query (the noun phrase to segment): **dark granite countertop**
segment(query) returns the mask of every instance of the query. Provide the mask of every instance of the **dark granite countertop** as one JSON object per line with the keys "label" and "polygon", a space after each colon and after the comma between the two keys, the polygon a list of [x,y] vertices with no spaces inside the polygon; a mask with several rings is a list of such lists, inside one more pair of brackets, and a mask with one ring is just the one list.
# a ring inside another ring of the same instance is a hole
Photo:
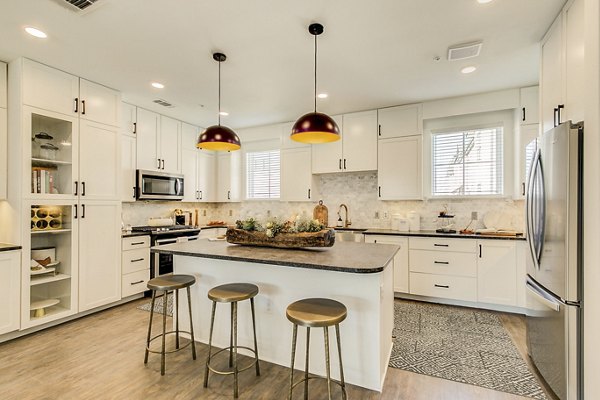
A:
{"label": "dark granite countertop", "polygon": [[477,239],[511,240],[527,240],[523,235],[517,236],[481,235],[483,234],[471,234],[449,233],[451,234],[438,233],[432,230],[415,231],[403,232],[390,229],[385,229],[373,228],[362,232],[366,235],[390,235],[416,237],[435,237],[454,238]]}
{"label": "dark granite countertop", "polygon": [[331,248],[283,249],[228,244],[226,241],[210,241],[206,239],[194,241],[151,247],[151,252],[178,255],[206,258],[249,262],[302,268],[326,270],[350,273],[376,273],[381,272],[399,250],[399,246],[392,245],[346,242],[338,242]]}
{"label": "dark granite countertop", "polygon": [[122,231],[122,238],[131,237],[143,236],[147,236],[150,234],[147,232],[134,232],[130,231],[128,232],[126,231]]}
{"label": "dark granite countertop", "polygon": [[198,227],[202,230],[211,229],[223,228],[227,228],[229,226],[227,225],[204,225],[206,226],[202,226]]}
{"label": "dark granite countertop", "polygon": [[18,250],[22,249],[22,246],[15,245],[11,244],[4,243],[0,243],[0,252],[9,251]]}

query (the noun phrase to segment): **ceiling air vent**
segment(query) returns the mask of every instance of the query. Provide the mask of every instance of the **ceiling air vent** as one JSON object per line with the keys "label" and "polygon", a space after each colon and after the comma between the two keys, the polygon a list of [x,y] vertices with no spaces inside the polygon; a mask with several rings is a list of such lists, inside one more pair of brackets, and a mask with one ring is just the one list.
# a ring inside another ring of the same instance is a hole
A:
{"label": "ceiling air vent", "polygon": [[474,43],[462,44],[449,47],[448,50],[448,60],[451,61],[461,60],[479,56],[482,46],[482,42],[476,42]]}
{"label": "ceiling air vent", "polygon": [[171,108],[174,107],[172,104],[167,101],[163,99],[157,99],[152,101],[157,104],[162,106]]}
{"label": "ceiling air vent", "polygon": [[55,0],[64,5],[65,5],[75,11],[81,11],[86,10],[91,6],[98,2],[98,0]]}

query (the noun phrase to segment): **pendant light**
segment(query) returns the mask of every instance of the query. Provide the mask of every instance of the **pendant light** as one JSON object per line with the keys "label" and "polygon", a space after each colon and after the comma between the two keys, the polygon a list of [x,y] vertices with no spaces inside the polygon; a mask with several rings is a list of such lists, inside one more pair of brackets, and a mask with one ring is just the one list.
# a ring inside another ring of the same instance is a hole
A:
{"label": "pendant light", "polygon": [[221,53],[213,53],[213,59],[219,63],[219,81],[218,104],[218,124],[206,128],[200,135],[198,139],[197,146],[198,148],[203,149],[221,151],[232,151],[240,149],[241,145],[238,135],[231,129],[221,125],[221,63],[226,60],[226,55]]}
{"label": "pendant light", "polygon": [[291,139],[298,142],[314,144],[333,142],[340,139],[340,135],[339,128],[333,119],[326,114],[317,112],[316,108],[317,96],[317,36],[323,33],[324,28],[321,24],[315,23],[309,26],[308,30],[314,37],[314,111],[301,116],[295,123],[292,129]]}

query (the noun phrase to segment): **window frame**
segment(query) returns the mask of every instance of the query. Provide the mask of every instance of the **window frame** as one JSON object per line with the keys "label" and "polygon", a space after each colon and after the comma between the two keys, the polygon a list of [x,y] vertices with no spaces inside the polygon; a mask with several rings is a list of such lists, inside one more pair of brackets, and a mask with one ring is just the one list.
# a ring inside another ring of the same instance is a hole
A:
{"label": "window frame", "polygon": [[[244,154],[243,155],[244,159],[243,163],[244,173],[244,183],[243,187],[244,193],[244,201],[279,201],[281,197],[281,149],[270,146],[261,147],[261,146],[252,147],[252,148],[244,150]],[[270,153],[273,152],[277,152],[279,155],[279,179],[278,183],[279,189],[279,197],[271,197],[261,198],[249,197],[249,192],[248,185],[249,181],[248,160],[248,155],[254,153]]]}

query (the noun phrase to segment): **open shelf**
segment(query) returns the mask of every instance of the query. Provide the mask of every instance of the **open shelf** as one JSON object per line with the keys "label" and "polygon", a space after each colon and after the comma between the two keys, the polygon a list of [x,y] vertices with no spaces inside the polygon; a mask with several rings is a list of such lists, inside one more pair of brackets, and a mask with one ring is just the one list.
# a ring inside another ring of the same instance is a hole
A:
{"label": "open shelf", "polygon": [[31,316],[30,319],[32,321],[39,321],[53,317],[58,315],[59,314],[65,314],[65,316],[71,314],[71,310],[68,308],[61,306],[59,302],[59,305],[51,306],[45,309],[45,315],[40,317]]}
{"label": "open shelf", "polygon": [[30,283],[31,286],[39,285],[52,282],[69,279],[72,277],[69,275],[60,273],[55,275],[51,273],[50,274],[44,275],[35,276],[31,276]]}
{"label": "open shelf", "polygon": [[72,165],[72,162],[69,161],[53,160],[38,158],[33,158],[31,159],[33,167],[34,166],[41,166],[39,167],[46,166],[69,165]]}
{"label": "open shelf", "polygon": [[31,233],[32,235],[45,234],[56,234],[67,233],[73,231],[70,229],[49,229],[47,230],[41,230],[33,231],[32,229]]}

